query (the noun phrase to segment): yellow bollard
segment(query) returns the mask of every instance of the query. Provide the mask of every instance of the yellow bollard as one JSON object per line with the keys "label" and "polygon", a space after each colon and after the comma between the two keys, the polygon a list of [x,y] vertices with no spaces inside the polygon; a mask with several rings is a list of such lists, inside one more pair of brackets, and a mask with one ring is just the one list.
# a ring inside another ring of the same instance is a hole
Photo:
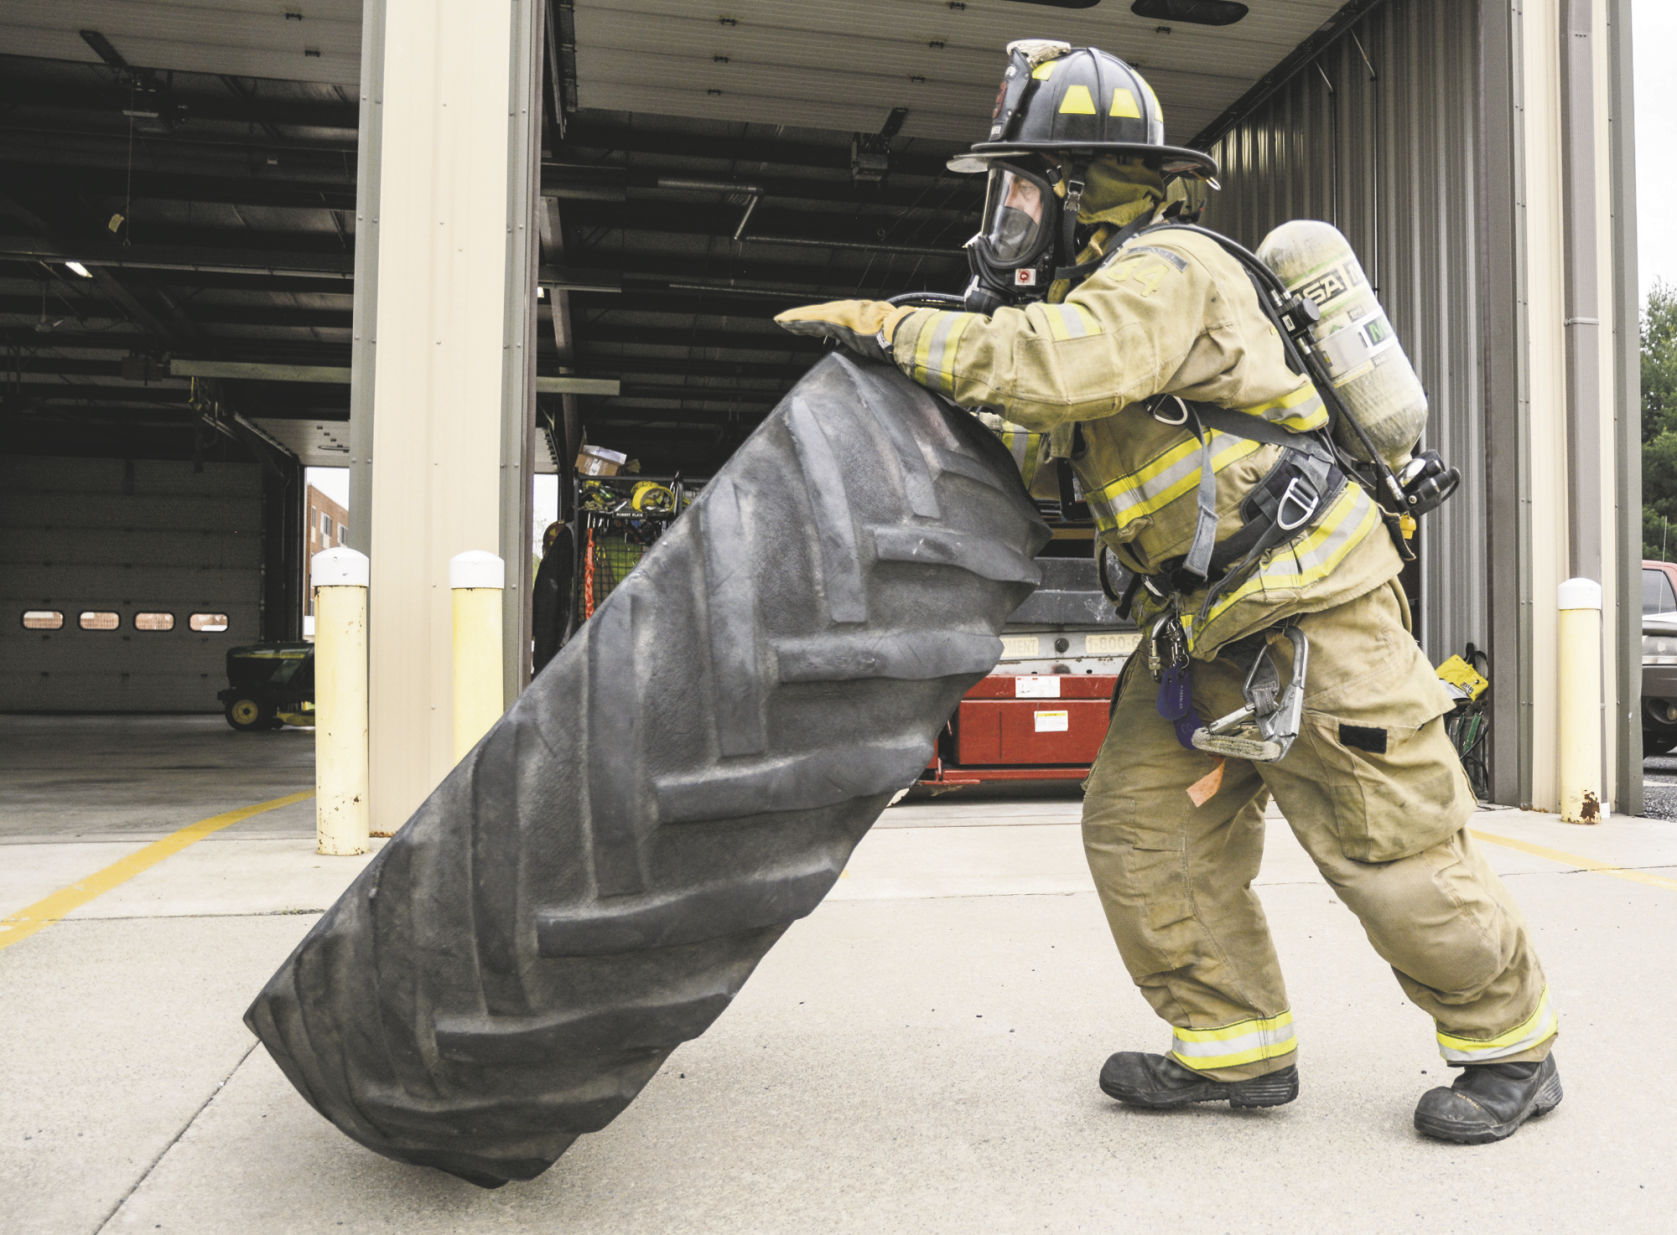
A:
{"label": "yellow bollard", "polygon": [[1603,775],[1602,615],[1602,588],[1595,580],[1573,577],[1558,586],[1558,767],[1562,817],[1566,822],[1592,824],[1605,821],[1608,811],[1602,797]]}
{"label": "yellow bollard", "polygon": [[462,759],[503,713],[502,647],[502,603],[505,575],[504,563],[498,556],[484,551],[467,551],[452,558],[449,570],[453,601],[453,715],[454,759]]}
{"label": "yellow bollard", "polygon": [[369,561],[365,554],[341,546],[314,555],[310,576],[315,590],[315,707],[317,852],[324,855],[357,855],[368,851],[370,822],[368,794],[369,777],[367,620]]}

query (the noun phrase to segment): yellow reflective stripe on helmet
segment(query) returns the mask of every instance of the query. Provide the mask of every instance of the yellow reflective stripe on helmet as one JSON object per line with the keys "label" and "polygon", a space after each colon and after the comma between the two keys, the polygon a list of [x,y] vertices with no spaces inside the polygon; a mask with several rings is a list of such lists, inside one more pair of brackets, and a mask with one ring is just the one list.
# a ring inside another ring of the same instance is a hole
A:
{"label": "yellow reflective stripe on helmet", "polygon": [[1042,81],[1048,80],[1057,65],[1058,60],[1049,60],[1037,66],[1032,72],[1032,76],[1035,80]]}
{"label": "yellow reflective stripe on helmet", "polygon": [[1047,321],[1051,335],[1057,342],[1102,333],[1098,321],[1091,312],[1081,305],[1071,302],[1036,306],[1041,309]]}
{"label": "yellow reflective stripe on helmet", "polygon": [[1224,1068],[1281,1056],[1296,1050],[1297,1045],[1292,1013],[1287,1012],[1273,1018],[1255,1018],[1211,1030],[1174,1028],[1171,1055],[1187,1067],[1197,1070]]}
{"label": "yellow reflective stripe on helmet", "polygon": [[1451,1063],[1483,1063],[1521,1053],[1538,1045],[1558,1033],[1558,1020],[1550,1005],[1549,992],[1546,986],[1533,1015],[1514,1028],[1494,1038],[1481,1040],[1459,1037],[1439,1031],[1437,1037],[1443,1057]]}
{"label": "yellow reflective stripe on helmet", "polygon": [[1162,108],[1158,100],[1156,93],[1148,82],[1137,73],[1136,80],[1146,95],[1151,107],[1151,121],[1162,126],[1163,122]]}
{"label": "yellow reflective stripe on helmet", "polygon": [[1328,422],[1328,413],[1321,397],[1309,381],[1305,381],[1294,391],[1268,402],[1236,409],[1246,414],[1257,416],[1281,427],[1297,432],[1307,432],[1323,426]]}
{"label": "yellow reflective stripe on helmet", "polygon": [[1143,117],[1134,94],[1129,89],[1122,87],[1115,87],[1113,94],[1109,115],[1113,117],[1142,119]]}
{"label": "yellow reflective stripe on helmet", "polygon": [[[1199,477],[1201,444],[1197,439],[1189,438],[1166,451],[1135,472],[1105,486],[1086,497],[1102,531],[1119,531],[1135,520],[1154,513],[1170,502],[1194,491]],[[1212,445],[1212,467],[1215,472],[1263,448],[1263,443],[1210,430],[1207,435]]]}
{"label": "yellow reflective stripe on helmet", "polygon": [[[1218,599],[1205,618],[1207,626],[1240,601],[1263,591],[1279,588],[1303,588],[1324,578],[1379,524],[1379,510],[1359,485],[1349,482],[1334,504],[1301,541],[1271,551],[1269,563],[1237,587]],[[1185,615],[1183,622],[1193,646],[1192,624]]]}
{"label": "yellow reflective stripe on helmet", "polygon": [[1098,114],[1088,87],[1079,83],[1068,87],[1059,109],[1059,114],[1079,114],[1094,115]]}
{"label": "yellow reflective stripe on helmet", "polygon": [[937,311],[934,320],[921,330],[916,340],[912,376],[923,385],[934,384],[946,394],[954,394],[953,362],[959,338],[972,320],[973,314]]}

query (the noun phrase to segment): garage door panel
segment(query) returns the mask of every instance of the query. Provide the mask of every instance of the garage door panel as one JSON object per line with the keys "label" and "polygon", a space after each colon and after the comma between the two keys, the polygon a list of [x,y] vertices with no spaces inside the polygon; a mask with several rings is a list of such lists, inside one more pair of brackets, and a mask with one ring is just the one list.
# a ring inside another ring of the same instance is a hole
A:
{"label": "garage door panel", "polygon": [[217,496],[239,497],[249,491],[251,478],[258,470],[255,464],[206,461],[198,465],[167,460],[133,460],[39,456],[17,456],[0,461],[0,478],[5,478],[9,492],[37,494],[69,494],[137,496],[159,493],[181,493],[192,497]]}
{"label": "garage door panel", "polygon": [[256,567],[159,567],[95,565],[68,569],[56,562],[51,566],[25,564],[8,566],[6,588],[36,607],[38,602],[61,608],[70,604],[99,608],[163,608],[175,611],[227,611],[227,598],[247,599],[239,591],[260,575]]}
{"label": "garage door panel", "polygon": [[208,565],[248,567],[260,564],[261,538],[256,532],[231,535],[213,524],[202,529],[119,529],[55,526],[42,528],[26,537],[14,532],[0,539],[0,565],[44,564],[71,561],[84,565]]}
{"label": "garage door panel", "polygon": [[172,712],[216,712],[223,708],[215,695],[225,684],[218,676],[204,673],[150,672],[134,669],[116,672],[98,671],[58,671],[14,672],[0,669],[0,699],[51,700],[51,706],[33,706],[27,703],[8,708],[15,711]]}
{"label": "garage door panel", "polygon": [[126,497],[72,492],[33,494],[9,491],[0,497],[0,528],[15,530],[23,527],[56,528],[105,534],[154,531],[213,530],[219,534],[233,532],[259,540],[261,512],[246,496],[193,496],[165,494],[137,494]]}
{"label": "garage door panel", "polygon": [[63,632],[23,632],[0,641],[0,668],[37,671],[56,666],[71,666],[79,670],[102,671],[144,666],[149,662],[183,669],[195,666],[201,671],[223,675],[226,649],[251,641],[222,635],[190,634],[175,638],[173,632],[153,634],[124,631],[101,632],[76,630]]}
{"label": "garage door panel", "polygon": [[[63,711],[214,711],[221,707],[214,695],[225,683],[224,659],[227,648],[259,639],[263,582],[261,472],[254,464],[207,464],[200,470],[185,462],[20,458],[0,460],[0,710]],[[64,624],[58,631],[25,630],[21,616],[32,608],[62,612]],[[171,613],[176,624],[170,631],[140,631],[133,620],[141,612]],[[80,630],[82,611],[117,614],[115,630]],[[191,631],[193,613],[226,614],[225,632]]]}

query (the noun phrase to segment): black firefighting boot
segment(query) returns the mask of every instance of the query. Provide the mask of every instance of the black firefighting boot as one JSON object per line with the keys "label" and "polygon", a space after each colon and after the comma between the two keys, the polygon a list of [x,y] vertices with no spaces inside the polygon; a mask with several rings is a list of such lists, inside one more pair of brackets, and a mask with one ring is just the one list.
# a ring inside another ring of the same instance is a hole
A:
{"label": "black firefighting boot", "polygon": [[1234,1108],[1278,1106],[1291,1101],[1299,1095],[1298,1069],[1292,1065],[1260,1077],[1238,1081],[1219,1081],[1202,1076],[1165,1055],[1136,1052],[1122,1052],[1112,1055],[1103,1067],[1098,1081],[1103,1092],[1125,1104],[1151,1109],[1171,1109],[1202,1102],[1227,1101]]}
{"label": "black firefighting boot", "polygon": [[1426,1136],[1457,1143],[1480,1144],[1507,1138],[1527,1119],[1544,1115],[1560,1103],[1564,1095],[1553,1056],[1538,1062],[1467,1065],[1452,1086],[1434,1088],[1422,1096],[1414,1114],[1414,1126]]}

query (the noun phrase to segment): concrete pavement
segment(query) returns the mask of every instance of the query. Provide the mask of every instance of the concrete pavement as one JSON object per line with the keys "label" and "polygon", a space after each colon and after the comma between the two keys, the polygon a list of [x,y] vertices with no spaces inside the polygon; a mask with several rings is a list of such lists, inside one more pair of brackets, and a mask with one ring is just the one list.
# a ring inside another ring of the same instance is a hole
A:
{"label": "concrete pavement", "polygon": [[[1447,1078],[1429,1029],[1277,819],[1259,883],[1287,972],[1301,1035],[1302,1098],[1287,1108],[1235,1115],[1220,1107],[1157,1115],[1117,1108],[1093,1084],[1101,1059],[1119,1047],[1163,1049],[1167,1036],[1123,975],[1082,864],[1075,797],[984,800],[960,796],[894,807],[865,840],[826,903],[788,932],[709,1033],[682,1047],[611,1127],[583,1139],[540,1179],[491,1192],[380,1158],[348,1141],[303,1103],[239,1022],[245,1003],[363,861],[314,856],[308,803],[260,814],[187,848],[0,953],[0,1232],[885,1231],[1665,1231],[1677,1198],[1668,1149],[1677,1140],[1676,1083],[1650,1073],[1677,1017],[1677,827],[1632,818],[1585,830],[1533,812],[1487,811],[1474,824],[1532,921],[1562,1019],[1563,1106],[1502,1145],[1462,1149],[1419,1140],[1408,1122],[1417,1095]],[[0,918],[193,820],[308,786],[307,734],[234,735],[216,718],[105,722],[0,716]]]}

